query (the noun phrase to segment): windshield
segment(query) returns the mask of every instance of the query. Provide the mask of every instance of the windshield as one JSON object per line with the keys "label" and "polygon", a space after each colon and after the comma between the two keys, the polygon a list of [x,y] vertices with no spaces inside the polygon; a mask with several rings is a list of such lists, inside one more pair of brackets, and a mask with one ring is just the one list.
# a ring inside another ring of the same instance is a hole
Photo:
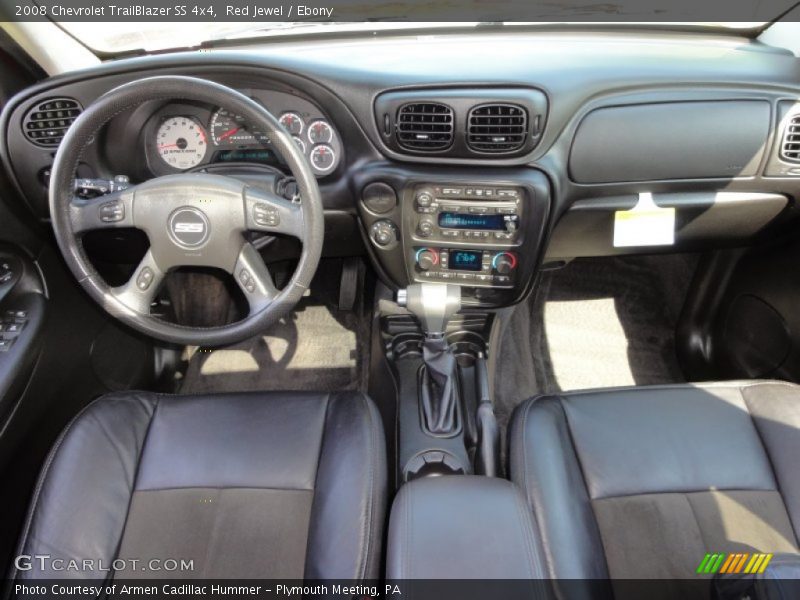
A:
{"label": "windshield", "polygon": [[58,22],[62,28],[94,51],[113,54],[137,50],[158,51],[173,48],[191,48],[218,41],[270,37],[290,34],[300,36],[337,31],[392,30],[427,28],[440,28],[444,26],[463,27],[473,27],[476,23],[369,23],[313,22],[278,22],[274,23],[230,22],[115,22],[110,24],[102,22]]}
{"label": "windshield", "polygon": [[[337,32],[393,31],[398,32],[415,30],[452,29],[471,29],[488,24],[484,22],[283,22],[273,23],[229,22],[190,22],[186,23],[152,22],[59,22],[60,26],[86,46],[96,52],[104,54],[115,54],[136,51],[154,52],[171,49],[197,47],[223,40],[254,39],[289,35],[298,37]],[[648,25],[727,29],[740,32],[758,30],[766,21],[749,22],[639,23],[616,23],[634,28]],[[509,28],[585,25],[588,23],[543,22],[526,23],[491,22],[491,26]]]}

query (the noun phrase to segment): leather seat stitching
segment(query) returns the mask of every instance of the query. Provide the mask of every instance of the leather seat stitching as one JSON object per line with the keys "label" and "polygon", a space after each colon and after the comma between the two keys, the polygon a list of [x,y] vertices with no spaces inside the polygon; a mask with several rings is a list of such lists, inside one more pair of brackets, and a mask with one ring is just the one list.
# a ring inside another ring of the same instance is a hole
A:
{"label": "leather seat stitching", "polygon": [[131,492],[128,501],[125,518],[116,549],[113,557],[117,558],[120,550],[125,531],[127,528],[133,496],[136,490],[136,486],[140,470],[141,462],[150,432],[152,424],[155,420],[158,409],[160,405],[161,398],[154,398],[154,404],[153,411],[148,422],[146,431],[142,441],[142,445],[137,457],[136,464],[131,483]]}
{"label": "leather seat stitching", "polygon": [[[797,529],[781,489],[778,473],[771,454],[756,420],[750,409],[750,406],[743,390],[755,386],[743,386],[739,387],[740,396],[749,416],[754,429],[763,449],[771,469],[776,489],[784,506],[788,518],[792,526],[793,532],[795,535],[795,546],[799,546],[797,536]],[[797,388],[798,386],[791,385],[790,387]],[[766,383],[762,382],[757,385],[763,385]],[[775,383],[780,386],[780,381]]]}
{"label": "leather seat stitching", "polygon": [[[531,527],[523,527],[523,536],[528,557],[528,561],[526,561],[531,578],[541,578],[541,573],[539,569],[538,553],[534,550]],[[516,490],[514,490],[514,500],[516,508],[522,523],[526,523],[530,525],[530,511],[524,506],[520,497]]]}
{"label": "leather seat stitching", "polygon": [[556,577],[554,560],[547,542],[547,534],[544,529],[539,524],[538,515],[536,511],[535,503],[529,482],[528,456],[527,429],[527,425],[530,412],[533,406],[541,396],[527,400],[523,408],[522,417],[520,425],[516,429],[514,439],[521,437],[521,443],[513,445],[520,449],[516,454],[523,465],[522,476],[523,487],[529,507],[529,511],[533,519],[537,524],[537,529],[542,537],[542,545],[548,566],[548,571],[551,577]]}
{"label": "leather seat stitching", "polygon": [[313,495],[311,510],[309,517],[309,524],[306,543],[306,552],[304,568],[304,575],[310,561],[308,544],[311,536],[311,527],[315,520],[315,505],[317,498],[317,481],[319,477],[323,453],[326,440],[326,436],[329,425],[329,416],[331,404],[331,393],[325,394],[325,409],[322,422],[322,430],[320,436],[320,443],[318,452],[313,484],[311,490]]}
{"label": "leather seat stitching", "polygon": [[408,574],[414,573],[413,572],[411,567],[412,555],[410,550],[412,547],[414,535],[413,522],[413,509],[412,505],[414,498],[413,493],[407,491],[406,495],[407,499],[405,506],[406,515],[408,542],[405,549],[406,560],[405,561],[405,566]]}
{"label": "leather seat stitching", "polygon": [[360,545],[363,555],[360,560],[361,564],[358,570],[363,580],[366,576],[370,562],[371,548],[371,539],[372,521],[375,498],[374,490],[375,453],[375,435],[373,422],[369,404],[363,394],[358,394],[365,409],[369,434],[368,438],[370,446],[369,451],[370,460],[368,462],[368,479],[367,488],[369,496],[369,500],[367,504],[367,514],[361,529],[361,536]]}

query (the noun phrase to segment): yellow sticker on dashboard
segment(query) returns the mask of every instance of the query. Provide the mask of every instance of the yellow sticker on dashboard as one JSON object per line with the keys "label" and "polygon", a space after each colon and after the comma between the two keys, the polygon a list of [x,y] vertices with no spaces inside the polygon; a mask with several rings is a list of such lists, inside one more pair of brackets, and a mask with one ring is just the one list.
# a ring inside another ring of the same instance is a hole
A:
{"label": "yellow sticker on dashboard", "polygon": [[613,247],[639,247],[673,245],[675,241],[675,207],[660,207],[656,205],[650,193],[641,193],[635,207],[626,211],[615,211]]}

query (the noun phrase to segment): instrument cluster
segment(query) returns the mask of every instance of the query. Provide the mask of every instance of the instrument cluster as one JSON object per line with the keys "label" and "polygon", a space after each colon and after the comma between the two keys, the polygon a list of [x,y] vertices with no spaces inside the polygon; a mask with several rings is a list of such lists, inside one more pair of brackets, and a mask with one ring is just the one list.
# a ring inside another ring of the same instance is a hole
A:
{"label": "instrument cluster", "polygon": [[[215,163],[254,163],[280,167],[285,166],[285,161],[264,136],[252,131],[243,118],[222,107],[210,111],[190,105],[171,104],[161,108],[153,117],[146,133],[148,162],[155,175],[183,171]],[[315,175],[323,177],[333,172],[341,160],[342,148],[340,137],[329,120],[311,103],[295,96],[278,92],[264,92],[267,98],[250,95],[274,114],[308,160]]]}

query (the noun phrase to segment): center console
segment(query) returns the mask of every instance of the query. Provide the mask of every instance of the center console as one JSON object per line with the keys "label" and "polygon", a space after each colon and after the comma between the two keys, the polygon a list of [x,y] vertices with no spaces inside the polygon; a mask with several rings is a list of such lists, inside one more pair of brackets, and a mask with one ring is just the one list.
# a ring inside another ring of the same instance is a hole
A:
{"label": "center console", "polygon": [[539,262],[550,205],[548,180],[542,172],[531,168],[482,169],[478,172],[467,169],[433,169],[429,167],[407,168],[378,163],[359,171],[352,183],[358,199],[359,213],[376,269],[393,288],[402,288],[414,283],[446,283],[461,287],[463,306],[498,307],[518,302],[529,290]]}
{"label": "center console", "polygon": [[[392,376],[397,404],[394,416],[395,484],[399,490],[392,513],[388,543],[387,579],[404,581],[415,597],[441,597],[441,589],[427,584],[440,578],[464,580],[458,597],[547,597],[547,573],[536,529],[521,493],[509,482],[501,479],[500,438],[489,385],[490,342],[497,308],[520,301],[531,288],[540,262],[550,210],[549,183],[543,172],[531,168],[471,169],[409,168],[378,162],[359,171],[350,184],[358,200],[359,216],[373,263],[384,282],[377,303],[381,344]],[[485,587],[475,585],[476,576]],[[494,580],[504,585],[492,588]]]}

